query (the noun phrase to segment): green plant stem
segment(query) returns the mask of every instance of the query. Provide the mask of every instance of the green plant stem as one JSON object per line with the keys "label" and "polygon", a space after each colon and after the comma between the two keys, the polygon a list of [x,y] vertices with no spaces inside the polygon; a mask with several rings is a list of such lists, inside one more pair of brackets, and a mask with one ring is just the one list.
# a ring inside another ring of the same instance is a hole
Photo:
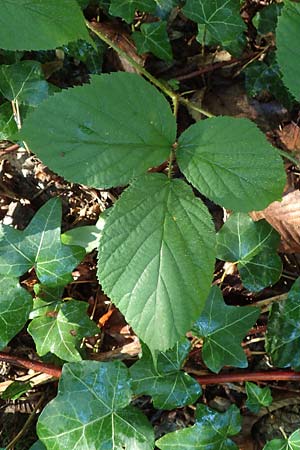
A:
{"label": "green plant stem", "polygon": [[177,116],[178,103],[185,104],[183,105],[188,106],[198,112],[199,112],[207,117],[214,117],[211,113],[195,105],[187,99],[182,97],[167,86],[167,85],[160,81],[149,72],[141,65],[137,62],[131,57],[108,37],[104,31],[100,29],[100,24],[93,22],[86,21],[86,26],[94,33],[104,42],[110,47],[114,49],[119,55],[123,57],[140,73],[146,77],[149,81],[163,92],[167,96],[172,100],[173,108],[174,112]]}
{"label": "green plant stem", "polygon": [[292,162],[298,167],[300,168],[300,161],[298,160],[294,157],[288,153],[280,149],[278,149],[279,154]]}
{"label": "green plant stem", "polygon": [[41,405],[44,399],[44,395],[42,395],[39,400],[37,404],[35,406],[32,412],[26,421],[23,427],[22,428],[6,447],[7,450],[13,449],[15,445],[27,431],[30,427],[30,426],[34,419],[37,411]]}

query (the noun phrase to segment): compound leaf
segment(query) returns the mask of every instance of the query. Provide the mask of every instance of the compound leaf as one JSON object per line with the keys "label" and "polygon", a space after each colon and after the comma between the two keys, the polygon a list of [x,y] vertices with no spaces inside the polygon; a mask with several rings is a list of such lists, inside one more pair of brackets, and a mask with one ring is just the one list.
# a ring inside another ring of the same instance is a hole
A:
{"label": "compound leaf", "polygon": [[0,273],[18,277],[34,266],[39,280],[44,284],[52,285],[55,284],[65,285],[72,279],[71,272],[78,264],[84,256],[84,250],[79,247],[63,246],[60,239],[61,209],[61,202],[59,198],[51,199],[40,208],[24,231],[18,230],[10,226],[0,225]]}
{"label": "compound leaf", "polygon": [[300,446],[300,430],[298,429],[290,435],[288,439],[275,439],[270,441],[264,446],[263,450],[299,450]]}
{"label": "compound leaf", "polygon": [[90,84],[67,90],[48,99],[33,113],[25,120],[20,137],[27,142],[30,147],[50,168],[71,181],[97,187],[107,187],[125,185],[135,177],[145,172],[149,168],[161,163],[168,158],[176,133],[176,124],[167,101],[155,88],[138,75],[122,72],[92,76]]}
{"label": "compound leaf", "polygon": [[42,356],[50,352],[56,355],[63,360],[72,362],[78,361],[82,359],[78,350],[78,346],[83,337],[97,334],[99,330],[94,322],[90,320],[86,312],[88,305],[87,303],[74,300],[69,300],[66,302],[58,301],[51,304],[44,302],[44,309],[42,306],[41,301],[39,301],[39,307],[40,315],[32,320],[28,328],[28,331],[34,339],[37,349],[38,354]]}
{"label": "compound leaf", "polygon": [[243,368],[248,365],[246,356],[240,344],[242,340],[258,318],[260,313],[258,309],[249,306],[241,307],[229,306],[225,304],[221,291],[217,286],[213,286],[206,302],[205,307],[200,317],[195,323],[192,328],[193,332],[198,336],[204,338],[204,342],[202,350],[202,357],[206,365],[214,372],[218,373],[224,365],[228,365]]}
{"label": "compound leaf", "polygon": [[160,409],[172,409],[194,403],[199,397],[201,393],[201,389],[199,383],[187,374],[180,370],[189,352],[191,345],[188,340],[184,339],[183,341],[179,342],[170,350],[165,353],[163,352],[159,353],[157,357],[157,365],[154,364],[152,355],[145,345],[143,348],[143,357],[129,369],[132,380],[132,389],[134,394],[139,395],[151,395],[153,400],[154,407]]}
{"label": "compound leaf", "polygon": [[32,308],[32,297],[26,290],[21,287],[17,278],[11,278],[4,276],[0,280],[0,349],[4,348],[8,343],[24,326],[29,318],[29,314]]}
{"label": "compound leaf", "polygon": [[[127,321],[151,350],[165,350],[172,347],[190,327],[201,311],[211,283],[215,257],[215,242],[214,229],[209,213],[201,201],[195,198],[190,187],[180,179],[168,179],[164,174],[150,174],[136,180],[122,195],[115,204],[106,222],[100,244],[98,270],[98,277],[105,291],[125,316]],[[163,316],[164,327],[158,326]]]}
{"label": "compound leaf", "polygon": [[148,52],[152,52],[157,57],[167,61],[171,61],[173,57],[172,50],[167,32],[167,24],[164,20],[159,22],[147,23],[141,25],[141,32],[135,32],[132,36],[135,42],[137,49],[138,53],[141,54]]}
{"label": "compound leaf", "polygon": [[137,409],[129,405],[131,398],[130,380],[128,370],[124,364],[118,361],[105,363],[94,361],[83,361],[76,363],[66,363],[63,367],[62,375],[59,382],[58,396],[46,406],[39,417],[37,428],[37,432],[40,439],[45,445],[48,450],[62,448],[69,450],[78,449],[117,450],[124,448],[140,450],[153,450],[154,444],[154,435],[152,427],[144,415]]}
{"label": "compound leaf", "polygon": [[233,210],[244,212],[263,209],[270,203],[281,198],[285,181],[285,174],[282,161],[275,148],[270,145],[254,123],[246,119],[226,117],[216,117],[198,122],[188,128],[180,137],[177,158],[180,168],[188,180],[201,192],[216,203]]}
{"label": "compound leaf", "polygon": [[296,45],[298,38],[300,26],[300,5],[294,2],[285,1],[279,18],[276,33],[277,59],[281,69],[284,83],[297,100],[300,100],[300,77],[294,75],[300,73],[300,51],[299,46]]}
{"label": "compound leaf", "polygon": [[132,22],[136,10],[144,12],[154,12],[156,8],[156,4],[154,0],[111,0],[109,11],[110,14],[114,16],[121,17],[128,23]]}
{"label": "compound leaf", "polygon": [[286,367],[291,366],[300,371],[300,330],[299,326],[300,316],[300,278],[298,278],[293,285],[288,295],[288,299],[283,302],[273,304],[269,317],[266,338],[266,351],[270,356],[274,365],[278,367]]}
{"label": "compound leaf", "polygon": [[192,449],[207,450],[238,450],[237,445],[228,437],[238,433],[241,428],[241,418],[239,410],[234,404],[224,413],[219,413],[214,411],[202,404],[198,404],[196,412],[196,423],[191,427],[176,431],[168,434],[156,441],[156,446],[162,450],[168,450],[172,448],[172,450]]}
{"label": "compound leaf", "polygon": [[254,413],[258,413],[261,407],[269,406],[272,402],[272,398],[271,391],[269,387],[260,388],[259,386],[254,383],[250,382],[246,382],[246,388],[247,398],[246,405],[250,411]]}
{"label": "compound leaf", "polygon": [[225,48],[235,55],[239,55],[244,47],[238,41],[243,37],[243,33],[246,29],[246,26],[240,15],[240,2],[237,0],[187,0],[185,7],[183,9],[184,14],[189,18],[194,21],[205,26],[212,39],[220,44]]}
{"label": "compound leaf", "polygon": [[86,29],[83,15],[78,4],[75,0],[66,0],[62,1],[52,0],[43,1],[37,0],[1,0],[0,5],[0,47],[7,50],[42,50],[53,49],[61,45],[81,38],[90,41],[89,35]]}
{"label": "compound leaf", "polygon": [[33,106],[36,106],[48,97],[50,93],[50,86],[45,80],[40,62],[25,60],[12,65],[4,65],[0,66],[0,90],[3,96],[10,101],[17,100],[18,102]]}

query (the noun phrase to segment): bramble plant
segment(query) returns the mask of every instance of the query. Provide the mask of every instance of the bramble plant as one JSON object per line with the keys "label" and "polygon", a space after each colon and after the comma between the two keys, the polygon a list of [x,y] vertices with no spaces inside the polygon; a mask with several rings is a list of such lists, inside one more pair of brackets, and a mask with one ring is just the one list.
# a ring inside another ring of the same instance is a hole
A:
{"label": "bramble plant", "polygon": [[[198,39],[202,47],[218,45],[237,57],[244,50],[246,25],[241,17],[239,0],[187,0],[184,5],[178,1],[120,1],[2,0],[0,4],[0,45],[11,57],[10,63],[0,66],[0,92],[7,102],[0,106],[1,138],[24,144],[53,171],[68,181],[99,189],[126,187],[112,208],[102,214],[95,226],[76,228],[61,235],[62,206],[59,198],[51,199],[40,208],[26,228],[22,231],[5,224],[0,227],[0,340],[2,350],[30,320],[28,329],[40,358],[51,352],[64,362],[57,395],[41,412],[37,426],[38,441],[31,449],[147,449],[222,448],[238,448],[231,438],[241,430],[241,414],[234,404],[224,413],[213,411],[203,404],[197,403],[195,423],[192,427],[170,433],[155,441],[153,428],[144,414],[131,404],[133,396],[150,395],[155,408],[169,410],[197,402],[201,394],[200,384],[182,369],[192,345],[185,336],[188,331],[203,341],[202,360],[211,371],[217,373],[226,365],[247,368],[247,358],[240,344],[260,315],[260,308],[228,306],[224,301],[221,290],[212,284],[216,258],[236,264],[245,288],[254,292],[276,283],[281,276],[282,264],[277,252],[280,236],[266,221],[253,222],[247,212],[261,210],[282,197],[286,176],[280,152],[268,142],[257,126],[248,119],[214,116],[172,89],[171,85],[156,78],[110,39],[99,23],[85,20],[82,9],[93,3],[109,17],[118,17],[131,24],[137,10],[152,14],[158,20],[140,25],[132,34],[138,54],[149,52],[166,61],[172,61],[172,49],[167,32],[168,17],[173,8],[182,7],[181,13],[198,25]],[[87,302],[62,298],[65,286],[72,280],[72,270],[96,247],[98,251],[97,276],[103,290],[120,311],[142,342],[142,357],[128,369],[121,361],[102,362],[86,360],[80,344],[84,338],[101,332],[87,314]],[[277,40],[277,89],[288,89],[291,103],[300,99],[300,52],[295,46],[300,28],[300,5],[286,0],[282,8],[274,3],[261,11],[255,22],[259,33],[268,33],[263,11],[270,9]],[[267,333],[267,350],[275,366],[299,368],[299,306],[300,285],[297,279],[286,302],[272,306]],[[81,54],[92,74],[88,83],[61,91],[46,80],[39,62],[21,59],[25,51],[51,50],[60,47],[76,53],[76,41],[83,42],[89,59]],[[116,72],[102,75],[92,62],[104,49],[103,42],[114,49],[134,67],[136,73]],[[271,403],[271,392],[247,383],[248,408],[255,412]],[[217,234],[209,211],[199,194],[233,213]],[[179,135],[177,117],[179,105],[187,106],[207,117],[190,126]],[[40,282],[34,286],[34,298],[19,284],[19,278],[33,267]],[[288,438],[268,443],[264,449],[297,448],[298,431]],[[248,88],[253,88],[253,72],[248,72]],[[174,167],[179,167],[180,176],[174,176]],[[159,174],[153,168],[164,164]]]}

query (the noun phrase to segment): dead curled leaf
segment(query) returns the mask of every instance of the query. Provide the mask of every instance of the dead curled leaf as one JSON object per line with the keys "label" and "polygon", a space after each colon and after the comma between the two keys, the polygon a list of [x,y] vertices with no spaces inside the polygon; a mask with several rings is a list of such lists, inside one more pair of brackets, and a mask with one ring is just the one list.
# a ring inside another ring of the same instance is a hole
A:
{"label": "dead curled leaf", "polygon": [[270,204],[264,211],[252,212],[250,214],[253,220],[257,221],[258,220],[265,219],[281,236],[281,240],[280,251],[287,253],[300,253],[300,190],[296,190],[285,195],[281,201],[276,201]]}

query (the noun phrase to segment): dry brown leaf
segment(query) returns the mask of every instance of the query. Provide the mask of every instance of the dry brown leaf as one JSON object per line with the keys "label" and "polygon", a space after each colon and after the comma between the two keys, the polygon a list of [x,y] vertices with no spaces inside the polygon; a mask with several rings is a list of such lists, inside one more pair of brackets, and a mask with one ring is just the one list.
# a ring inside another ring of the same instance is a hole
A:
{"label": "dry brown leaf", "polygon": [[281,236],[281,244],[280,251],[287,253],[300,253],[300,190],[296,190],[284,196],[281,202],[277,201],[270,204],[265,210],[257,212],[253,212],[250,214],[253,220],[258,221],[256,220],[265,219],[272,227],[276,229]]}
{"label": "dry brown leaf", "polygon": [[297,124],[296,124],[292,122],[282,128],[282,130],[278,131],[278,135],[282,143],[283,143],[287,150],[298,152],[300,152],[300,129]]}

